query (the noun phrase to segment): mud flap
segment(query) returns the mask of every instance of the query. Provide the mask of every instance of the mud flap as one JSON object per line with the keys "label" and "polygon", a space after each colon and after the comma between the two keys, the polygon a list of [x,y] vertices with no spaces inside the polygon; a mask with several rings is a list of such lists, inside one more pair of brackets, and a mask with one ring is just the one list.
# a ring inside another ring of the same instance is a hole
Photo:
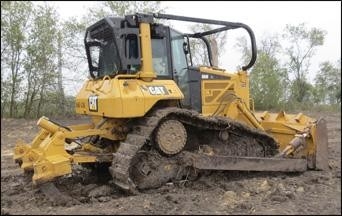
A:
{"label": "mud flap", "polygon": [[316,127],[315,125],[312,130],[313,140],[316,144],[315,163],[315,169],[318,170],[328,170],[329,167],[328,162],[328,135],[326,123],[325,119],[321,118],[317,121]]}

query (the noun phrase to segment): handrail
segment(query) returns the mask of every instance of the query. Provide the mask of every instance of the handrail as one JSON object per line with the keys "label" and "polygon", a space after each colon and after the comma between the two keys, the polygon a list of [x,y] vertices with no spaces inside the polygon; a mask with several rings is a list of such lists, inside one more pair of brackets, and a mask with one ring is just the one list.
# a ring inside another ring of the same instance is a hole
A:
{"label": "handrail", "polygon": [[251,28],[247,25],[242,23],[214,20],[208,19],[198,18],[179,16],[167,14],[154,13],[152,17],[159,19],[164,19],[173,20],[184,21],[202,23],[227,26],[216,30],[211,30],[206,32],[194,34],[198,37],[204,36],[208,34],[217,33],[215,32],[222,31],[232,29],[242,28],[246,30],[248,33],[250,37],[251,41],[251,45],[252,55],[250,60],[248,64],[242,67],[242,70],[246,71],[247,70],[253,66],[256,60],[257,56],[257,51],[255,37],[254,33]]}

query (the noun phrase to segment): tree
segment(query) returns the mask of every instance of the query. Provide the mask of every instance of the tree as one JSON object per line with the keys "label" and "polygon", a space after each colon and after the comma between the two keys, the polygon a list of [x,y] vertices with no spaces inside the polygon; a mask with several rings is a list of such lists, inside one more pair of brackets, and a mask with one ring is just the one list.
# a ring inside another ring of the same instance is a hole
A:
{"label": "tree", "polygon": [[[223,46],[224,47],[226,43],[226,39],[227,31],[223,31],[215,34],[213,34],[206,36],[209,42],[211,47],[212,57],[212,62],[213,66],[218,66],[220,62],[219,63],[220,58],[224,52]],[[193,63],[196,65],[209,65],[209,62],[207,50],[205,43],[200,39],[191,39],[190,42],[190,46],[192,57]],[[203,32],[215,29],[212,25],[204,24],[195,24],[190,27],[190,28],[193,33],[198,32]]]}
{"label": "tree", "polygon": [[330,104],[336,104],[341,103],[341,60],[339,60],[337,64],[337,66],[335,66],[330,62],[326,61],[320,64],[320,69],[315,77],[316,101],[325,104],[329,103]]}
{"label": "tree", "polygon": [[[278,108],[285,99],[285,85],[282,84],[287,80],[286,71],[281,67],[279,61],[276,56],[281,49],[281,48],[277,34],[272,36],[266,36],[259,42],[257,48],[258,56],[255,64],[252,68],[250,72],[250,91],[253,98],[256,109],[269,109]],[[240,38],[237,43],[238,48],[242,51],[243,56],[242,59],[244,63],[249,62],[251,54],[250,48],[247,46],[247,42],[245,38]]]}
{"label": "tree", "polygon": [[99,6],[94,8],[90,8],[89,11],[90,17],[94,20],[96,20],[102,18],[106,16],[122,16],[130,14],[133,14],[137,12],[142,13],[159,13],[164,11],[164,8],[161,7],[161,2],[159,1],[102,1],[104,2],[100,2]]}
{"label": "tree", "polygon": [[[36,110],[36,117],[39,117],[47,97],[45,97],[49,91],[55,91],[59,87],[56,85],[58,76],[57,67],[57,52],[58,32],[56,22],[58,19],[57,14],[54,8],[45,4],[44,6],[38,6],[34,12],[35,15],[33,20],[32,27],[29,38],[29,44],[27,47],[27,52],[28,56],[25,68],[27,72],[27,91],[25,103],[25,118],[31,113],[34,101],[37,101]],[[59,104],[59,102],[55,100],[55,104]]]}
{"label": "tree", "polygon": [[304,23],[302,23],[296,26],[290,25],[286,25],[285,32],[282,37],[289,42],[287,47],[285,49],[285,53],[289,59],[287,63],[286,62],[289,73],[294,75],[294,81],[292,84],[292,98],[298,102],[302,102],[307,96],[309,94],[308,89],[309,89],[306,80],[306,74],[310,65],[310,61],[315,52],[315,48],[324,44],[325,31],[314,27],[315,28],[308,29]]}
{"label": "tree", "polygon": [[87,73],[87,59],[84,44],[84,38],[85,30],[88,24],[82,19],[71,18],[61,24],[61,28],[60,31],[63,32],[62,37],[63,42],[61,48],[63,50],[61,58],[63,71],[68,71],[63,78],[63,85],[76,86],[76,84],[83,82],[86,77]]}
{"label": "tree", "polygon": [[[0,78],[3,79],[8,80],[9,85],[1,85],[1,90],[9,92],[9,116],[13,118],[16,114],[16,103],[20,95],[19,87],[23,79],[23,69],[24,57],[25,53],[24,48],[26,40],[27,35],[26,34],[28,21],[32,11],[32,6],[31,2],[11,1],[1,1],[1,60],[2,70],[6,74]],[[8,91],[2,88],[4,87],[9,87]],[[2,100],[2,105],[6,105],[6,102]]]}
{"label": "tree", "polygon": [[62,31],[59,30],[58,32],[58,36],[57,41],[58,45],[57,50],[58,48],[58,91],[59,111],[61,111],[63,113],[65,110],[65,104],[66,102],[64,93],[63,82],[63,78],[62,69],[63,65],[62,48],[63,39],[62,35]]}

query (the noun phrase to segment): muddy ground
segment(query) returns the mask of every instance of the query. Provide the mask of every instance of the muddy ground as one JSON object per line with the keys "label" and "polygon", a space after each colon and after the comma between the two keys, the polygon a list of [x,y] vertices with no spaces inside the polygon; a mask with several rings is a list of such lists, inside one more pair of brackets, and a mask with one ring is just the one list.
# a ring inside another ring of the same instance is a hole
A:
{"label": "muddy ground", "polygon": [[[13,119],[1,119],[1,214],[100,214],[247,214],[341,214],[341,113],[313,113],[313,117],[324,116],[328,122],[329,150],[329,171],[308,171],[304,173],[246,172],[216,172],[203,174],[196,182],[185,181],[170,183],[156,190],[149,190],[137,195],[127,195],[111,183],[109,174],[104,172],[100,175],[93,173],[86,169],[76,166],[74,168],[73,176],[60,179],[56,185],[61,192],[72,199],[67,205],[57,205],[37,188],[33,188],[30,181],[12,160],[12,150],[16,140],[20,138],[27,142],[31,141],[37,131],[35,120]],[[58,121],[64,124],[84,123],[87,119],[66,119]]]}

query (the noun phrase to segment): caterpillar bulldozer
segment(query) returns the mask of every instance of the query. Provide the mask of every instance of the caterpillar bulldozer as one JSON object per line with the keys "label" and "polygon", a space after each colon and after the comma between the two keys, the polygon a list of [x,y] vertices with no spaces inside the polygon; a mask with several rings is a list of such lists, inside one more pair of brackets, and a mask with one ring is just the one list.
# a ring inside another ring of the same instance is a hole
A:
{"label": "caterpillar bulldozer", "polygon": [[[14,159],[25,172],[33,171],[32,181],[35,186],[72,173],[73,163],[95,168],[98,164],[107,166],[115,184],[126,191],[137,191],[149,188],[156,188],[170,181],[187,178],[192,180],[203,170],[225,170],[302,172],[306,170],[325,170],[328,166],[326,121],[322,118],[317,120],[302,114],[287,114],[283,111],[278,113],[256,112],[250,95],[248,70],[252,67],[257,58],[255,37],[251,28],[243,23],[230,22],[163,14],[135,14],[122,17],[105,17],[86,29],[84,41],[90,75],[77,95],[75,103],[77,114],[90,116],[91,121],[87,124],[64,126],[43,116],[37,121],[40,131],[31,143],[27,144],[19,140],[14,149]],[[207,36],[235,29],[243,29],[249,34],[251,48],[251,58],[248,64],[235,72],[231,72],[212,64],[213,53]],[[161,19],[209,24],[220,26],[211,30],[192,33],[182,33],[157,21]],[[209,61],[208,65],[195,65],[189,39],[203,41]]]}

